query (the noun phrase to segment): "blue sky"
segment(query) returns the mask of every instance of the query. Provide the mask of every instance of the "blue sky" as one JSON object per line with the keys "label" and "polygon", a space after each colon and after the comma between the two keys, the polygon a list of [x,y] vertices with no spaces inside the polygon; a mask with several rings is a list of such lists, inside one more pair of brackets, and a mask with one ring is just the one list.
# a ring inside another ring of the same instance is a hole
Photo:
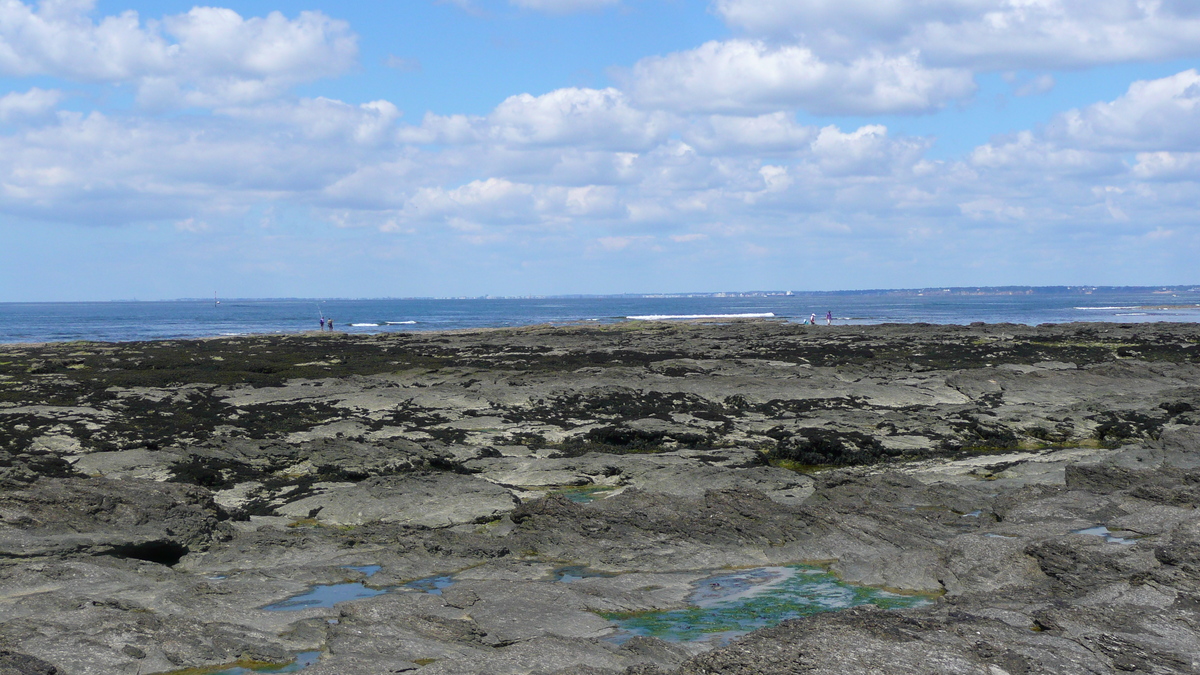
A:
{"label": "blue sky", "polygon": [[0,0],[0,300],[23,301],[297,296],[336,297],[503,295],[780,289],[815,290],[929,286],[1195,283],[1200,241],[1200,4],[1187,0],[416,0],[401,3],[125,2],[114,0]]}

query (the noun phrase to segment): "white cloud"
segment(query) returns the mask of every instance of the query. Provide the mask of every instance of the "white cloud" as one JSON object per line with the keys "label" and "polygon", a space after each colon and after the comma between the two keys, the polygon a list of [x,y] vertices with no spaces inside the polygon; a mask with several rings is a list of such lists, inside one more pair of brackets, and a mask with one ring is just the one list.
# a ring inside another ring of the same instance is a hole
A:
{"label": "white cloud", "polygon": [[1014,95],[1018,97],[1025,97],[1043,94],[1053,90],[1056,84],[1055,78],[1047,72],[1032,79],[1022,82],[1013,80],[1015,86]]}
{"label": "white cloud", "polygon": [[984,197],[958,205],[964,215],[975,220],[990,220],[994,219],[1010,221],[1020,221],[1029,217],[1025,208],[1008,204],[1002,200],[991,197]]}
{"label": "white cloud", "polygon": [[817,128],[798,124],[792,116],[782,111],[753,117],[739,116],[707,116],[696,121],[686,130],[685,137],[688,143],[710,154],[774,153],[793,154],[807,150],[817,133]]}
{"label": "white cloud", "polygon": [[979,168],[1011,172],[1037,180],[1046,174],[1106,175],[1121,172],[1125,169],[1120,157],[1105,153],[1063,146],[1038,136],[1032,131],[1023,131],[1014,135],[998,139],[974,149],[967,159],[971,165]]}
{"label": "white cloud", "polygon": [[1135,177],[1145,180],[1177,180],[1200,181],[1200,153],[1194,152],[1162,152],[1138,153],[1132,171]]}
{"label": "white cloud", "polygon": [[928,147],[929,141],[922,139],[906,139],[898,141],[887,138],[887,128],[881,125],[867,125],[849,133],[844,133],[834,126],[828,126],[822,129],[812,145],[812,150],[824,174],[831,176],[864,175],[885,175],[910,167],[918,161]]}
{"label": "white cloud", "polygon": [[95,21],[89,17],[95,0],[46,0],[34,8],[17,0],[0,0],[0,73],[18,76],[44,75],[86,82],[133,83],[139,88],[139,100],[150,106],[214,106],[265,100],[296,84],[341,73],[353,65],[357,54],[356,37],[344,22],[333,20],[319,12],[302,12],[294,20],[277,13],[245,19],[229,8],[196,7],[186,13],[143,24],[136,12],[129,11]]}
{"label": "white cloud", "polygon": [[11,92],[0,97],[0,123],[7,123],[31,121],[47,117],[62,98],[61,92],[34,87],[23,93]]}
{"label": "white cloud", "polygon": [[398,137],[407,142],[429,144],[493,143],[508,146],[556,146],[580,148],[643,149],[662,139],[669,131],[672,120],[666,113],[642,111],[631,106],[622,93],[615,89],[564,88],[539,96],[521,94],[510,97],[497,106],[490,115],[480,117],[427,115],[420,126],[403,128]]}
{"label": "white cloud", "polygon": [[893,54],[919,50],[924,60],[931,65],[1004,70],[1018,68],[1047,69],[1139,61],[1151,61],[1200,55],[1200,14],[1191,0],[903,0],[716,0],[714,10],[729,24],[751,35],[797,40],[830,58],[850,58],[864,50],[881,49]]}
{"label": "white cloud", "polygon": [[363,144],[374,144],[392,139],[395,123],[401,116],[399,109],[389,101],[379,100],[357,105],[353,105],[337,100],[320,97],[315,99],[304,99],[291,103],[276,103],[250,107],[221,109],[221,114],[273,126],[286,124],[300,131],[307,139],[338,140]]}
{"label": "white cloud", "polygon": [[440,222],[461,228],[461,223],[470,223],[475,230],[496,225],[538,227],[567,222],[571,217],[617,215],[617,202],[615,189],[605,186],[566,187],[528,184],[495,177],[470,182],[456,188],[428,187],[419,189],[405,204],[401,211],[402,222]]}
{"label": "white cloud", "polygon": [[[929,241],[977,241],[982,235],[1029,243],[1039,236],[1090,232],[1099,226],[1137,238],[1159,223],[1180,242],[1192,233],[1200,164],[1186,144],[1195,125],[1191,104],[1196,75],[1189,72],[1134,86],[1122,97],[1063,115],[1084,125],[1054,120],[1044,128],[995,139],[958,162],[925,159],[931,139],[890,135],[883,125],[807,127],[787,113],[689,118],[639,109],[617,89],[562,89],[540,96],[513,96],[484,116],[426,116],[419,126],[399,125],[400,111],[389,101],[354,104],[323,98],[219,108],[213,116],[138,117],[52,112],[59,94],[34,90],[0,98],[0,110],[33,110],[44,122],[0,134],[0,213],[51,220],[120,223],[151,221],[204,239],[229,231],[229,221],[256,222],[264,207],[308,209],[326,222],[430,243],[442,239],[518,247],[553,240],[580,250],[592,247],[641,251],[658,241],[688,255],[720,254],[753,236],[772,256],[796,242],[854,241],[862,252],[922,245],[913,233],[939,233]],[[278,218],[273,230],[286,231],[289,219]],[[1139,148],[1135,165],[1127,148]]]}
{"label": "white cloud", "polygon": [[824,61],[808,48],[794,45],[777,46],[755,40],[710,41],[696,49],[640,60],[626,76],[631,97],[642,107],[671,109],[682,112],[704,112],[752,114],[799,108],[820,114],[918,113],[933,111],[951,100],[969,95],[975,88],[970,72],[957,69],[932,69],[924,67],[915,53],[889,57],[876,53],[843,62]]}
{"label": "white cloud", "polygon": [[1134,82],[1125,94],[1113,101],[1098,103],[1082,109],[1069,111],[1058,116],[1048,125],[1047,135],[1061,143],[1082,147],[1116,151],[1163,151],[1200,150],[1200,73],[1191,69],[1172,76],[1155,80]]}
{"label": "white cloud", "polygon": [[599,89],[564,88],[536,97],[523,93],[506,99],[488,117],[492,137],[504,143],[529,144],[618,147],[644,147],[665,136],[670,120],[665,114],[643,112],[630,106],[621,92],[613,88]]}

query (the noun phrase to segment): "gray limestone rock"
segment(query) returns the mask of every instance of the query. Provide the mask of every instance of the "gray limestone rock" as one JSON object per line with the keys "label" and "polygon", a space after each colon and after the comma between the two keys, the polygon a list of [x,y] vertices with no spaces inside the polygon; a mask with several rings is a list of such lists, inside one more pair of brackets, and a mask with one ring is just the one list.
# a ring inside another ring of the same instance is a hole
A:
{"label": "gray limestone rock", "polygon": [[452,473],[427,473],[369,479],[358,483],[333,486],[326,492],[289,503],[276,509],[277,514],[297,519],[313,519],[323,524],[335,526],[355,526],[373,522],[392,523],[434,528],[491,521],[513,509],[518,504],[510,492],[489,482],[472,476]]}

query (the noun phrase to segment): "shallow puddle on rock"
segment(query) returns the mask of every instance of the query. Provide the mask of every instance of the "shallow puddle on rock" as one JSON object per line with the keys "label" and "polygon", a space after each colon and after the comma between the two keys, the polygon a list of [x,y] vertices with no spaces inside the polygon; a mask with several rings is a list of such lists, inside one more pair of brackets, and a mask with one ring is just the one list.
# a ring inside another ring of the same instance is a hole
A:
{"label": "shallow puddle on rock", "polygon": [[442,595],[442,590],[452,585],[455,581],[452,575],[441,575],[419,579],[403,584],[402,588],[437,595]]}
{"label": "shallow puddle on rock", "polygon": [[1135,539],[1113,536],[1106,526],[1101,525],[1072,531],[1072,533],[1086,535],[1101,536],[1109,543],[1124,545],[1132,545],[1136,543]]}
{"label": "shallow puddle on rock", "polygon": [[[338,603],[356,599],[372,597],[386,593],[386,590],[368,588],[362,582],[312,586],[308,592],[268,605],[261,608],[270,611],[294,611],[314,607],[331,607]],[[369,578],[382,569],[380,565],[366,565],[364,566],[345,566],[344,568],[364,573]]]}
{"label": "shallow puddle on rock", "polygon": [[[205,675],[247,675],[253,673],[288,673],[297,672],[316,663],[320,656],[321,652],[317,651],[298,653],[295,661],[287,664],[275,665],[245,666],[234,666],[217,670],[205,671]],[[192,670],[186,672],[201,672]]]}
{"label": "shallow puddle on rock", "polygon": [[689,607],[677,610],[633,613],[608,613],[601,615],[618,625],[618,633],[610,639],[620,643],[634,636],[651,636],[670,641],[703,641],[721,644],[756,629],[774,625],[786,620],[870,603],[888,609],[919,607],[932,603],[927,597],[897,594],[870,587],[856,586],[843,582],[823,568],[801,565],[777,566],[719,574],[701,581],[688,599]]}
{"label": "shallow puddle on rock", "polygon": [[316,607],[332,607],[338,603],[352,600],[372,597],[386,593],[386,590],[368,588],[363,583],[345,583],[341,584],[323,585],[314,586],[307,592],[273,604],[267,605],[261,608],[270,611],[294,611]]}
{"label": "shallow puddle on rock", "polygon": [[574,487],[556,488],[550,492],[561,494],[573,503],[584,504],[592,502],[606,497],[617,489],[609,486],[586,486],[582,487]]}
{"label": "shallow puddle on rock", "polygon": [[616,574],[592,569],[586,566],[578,565],[573,566],[566,566],[555,569],[552,573],[555,581],[565,583],[571,583],[586,578],[609,578],[617,576]]}

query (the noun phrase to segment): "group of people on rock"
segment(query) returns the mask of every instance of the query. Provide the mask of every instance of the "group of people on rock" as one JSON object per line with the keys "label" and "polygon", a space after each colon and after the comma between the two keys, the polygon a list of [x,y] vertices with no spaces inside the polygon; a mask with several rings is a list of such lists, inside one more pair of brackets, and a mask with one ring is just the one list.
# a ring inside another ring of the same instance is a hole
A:
{"label": "group of people on rock", "polygon": [[[811,313],[810,317],[806,323],[812,325],[817,325],[817,317],[815,313]],[[826,325],[832,325],[833,316],[831,311],[827,311],[825,318],[826,322]]]}
{"label": "group of people on rock", "polygon": [[321,317],[320,322],[321,330],[323,331],[327,329],[331,331],[334,329],[334,322],[332,318],[327,318]]}

